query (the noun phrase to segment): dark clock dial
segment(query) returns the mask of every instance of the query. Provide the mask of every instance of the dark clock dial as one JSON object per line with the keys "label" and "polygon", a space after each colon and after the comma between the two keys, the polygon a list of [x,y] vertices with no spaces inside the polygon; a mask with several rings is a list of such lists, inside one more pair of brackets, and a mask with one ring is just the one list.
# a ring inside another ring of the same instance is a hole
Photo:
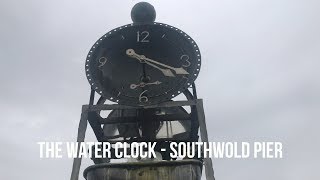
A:
{"label": "dark clock dial", "polygon": [[137,106],[154,104],[169,100],[176,96],[189,87],[196,78],[200,70],[201,61],[200,52],[196,44],[191,37],[175,27],[160,23],[153,23],[151,24],[132,24],[123,26],[115,29],[107,33],[98,40],[92,47],[87,57],[85,70],[88,80],[93,89],[100,94],[112,101],[122,104]]}

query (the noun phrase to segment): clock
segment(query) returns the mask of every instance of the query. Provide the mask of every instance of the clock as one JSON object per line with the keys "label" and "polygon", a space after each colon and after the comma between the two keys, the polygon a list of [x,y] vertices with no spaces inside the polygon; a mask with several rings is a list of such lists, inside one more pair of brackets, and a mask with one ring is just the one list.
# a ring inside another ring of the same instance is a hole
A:
{"label": "clock", "polygon": [[85,66],[86,75],[89,82],[93,89],[102,96],[114,102],[121,104],[133,106],[142,106],[156,104],[161,102],[168,101],[190,87],[197,77],[199,73],[201,64],[201,57],[199,49],[194,40],[188,35],[179,29],[163,23],[152,22],[150,23],[135,23],[119,27],[110,31],[97,40],[90,50],[87,56]]}

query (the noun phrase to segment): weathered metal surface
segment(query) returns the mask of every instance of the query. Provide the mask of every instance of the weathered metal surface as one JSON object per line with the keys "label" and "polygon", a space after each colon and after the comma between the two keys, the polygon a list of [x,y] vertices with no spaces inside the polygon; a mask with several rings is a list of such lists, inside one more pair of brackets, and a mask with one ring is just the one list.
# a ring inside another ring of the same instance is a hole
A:
{"label": "weathered metal surface", "polygon": [[201,180],[201,169],[202,165],[201,161],[195,160],[182,160],[180,161],[164,161],[146,162],[124,163],[114,163],[112,164],[108,163],[90,166],[84,172],[84,177],[88,180]]}

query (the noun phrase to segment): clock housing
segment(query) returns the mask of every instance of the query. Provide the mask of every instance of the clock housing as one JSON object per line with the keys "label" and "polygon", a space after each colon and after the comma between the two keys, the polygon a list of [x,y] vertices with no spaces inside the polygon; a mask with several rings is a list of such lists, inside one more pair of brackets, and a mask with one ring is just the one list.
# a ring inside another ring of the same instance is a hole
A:
{"label": "clock housing", "polygon": [[93,89],[102,96],[114,102],[121,104],[135,106],[141,106],[155,104],[169,100],[180,94],[194,82],[199,73],[201,65],[201,58],[200,51],[195,41],[188,35],[176,27],[161,23],[151,22],[153,23],[135,23],[119,27],[110,31],[97,40],[90,50],[87,56],[85,66],[86,75],[89,82]]}

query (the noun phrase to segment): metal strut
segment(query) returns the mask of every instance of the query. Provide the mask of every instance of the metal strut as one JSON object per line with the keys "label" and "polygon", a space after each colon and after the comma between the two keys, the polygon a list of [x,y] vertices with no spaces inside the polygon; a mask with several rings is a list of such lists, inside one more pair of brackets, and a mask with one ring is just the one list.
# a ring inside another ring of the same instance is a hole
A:
{"label": "metal strut", "polygon": [[[204,112],[203,105],[203,100],[198,98],[196,108],[197,110],[198,120],[200,128],[200,131],[201,141],[205,143],[208,143],[208,136],[206,124]],[[206,175],[206,179],[209,180],[215,180],[213,167],[211,158],[204,158],[205,171]]]}
{"label": "metal strut", "polygon": [[[77,148],[77,156],[75,159],[74,157],[72,171],[70,180],[77,180],[79,179],[79,175],[82,158],[83,157],[79,157],[79,153],[80,145],[81,142],[84,142],[87,128],[88,110],[88,106],[82,106],[82,109],[81,116],[78,129],[77,142],[78,143]],[[93,105],[95,92],[92,88],[91,90],[89,104],[89,105]]]}
{"label": "metal strut", "polygon": [[84,142],[87,126],[87,122],[88,112],[87,106],[83,106],[82,109],[81,117],[78,129],[77,144],[78,142],[77,149],[77,156],[78,157],[74,158],[73,163],[72,171],[70,180],[78,180],[79,178],[79,174],[82,158],[83,157],[79,157],[79,153],[80,145],[81,142]]}

